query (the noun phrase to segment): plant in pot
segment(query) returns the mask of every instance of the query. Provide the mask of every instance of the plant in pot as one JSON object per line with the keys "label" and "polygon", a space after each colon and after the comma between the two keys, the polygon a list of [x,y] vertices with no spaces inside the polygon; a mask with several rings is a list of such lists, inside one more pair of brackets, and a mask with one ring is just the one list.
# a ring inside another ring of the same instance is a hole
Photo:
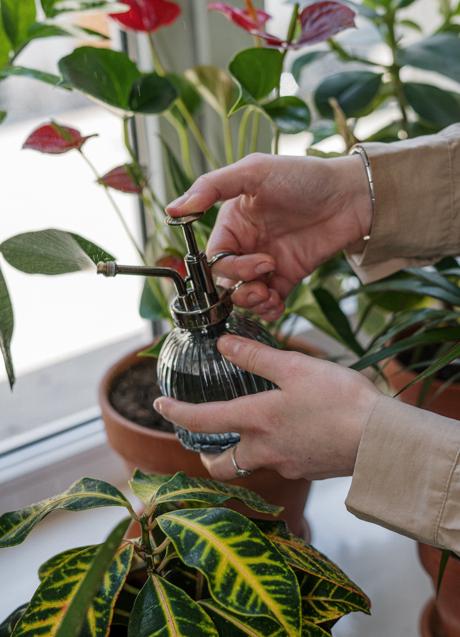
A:
{"label": "plant in pot", "polygon": [[[369,599],[338,567],[315,549],[289,533],[284,523],[250,519],[224,506],[231,498],[241,500],[256,515],[261,512],[279,513],[279,508],[268,504],[256,494],[248,490],[178,473],[173,476],[148,475],[136,470],[130,483],[132,491],[146,506],[143,514],[138,516],[122,492],[110,484],[90,478],[82,478],[63,493],[18,511],[0,516],[0,547],[19,545],[44,517],[55,510],[81,511],[98,507],[117,506],[126,509],[127,515],[110,533],[103,544],[72,548],[50,558],[39,569],[40,583],[31,600],[12,613],[0,626],[0,637],[27,635],[54,635],[58,637],[98,636],[102,635],[140,637],[163,634],[181,636],[253,635],[263,637],[284,635],[318,637],[330,635],[332,627],[342,616],[355,611],[370,613]],[[140,537],[125,533],[134,521]]]}
{"label": "plant in pot", "polygon": [[[81,132],[60,122],[50,121],[33,131],[25,142],[25,148],[49,154],[78,153],[105,192],[144,266],[167,266],[181,270],[186,245],[177,233],[164,224],[164,204],[154,187],[147,170],[141,166],[135,151],[131,126],[135,117],[159,116],[174,138],[161,139],[171,195],[181,195],[203,169],[213,169],[262,147],[262,133],[272,139],[273,152],[278,152],[280,135],[297,133],[309,129],[310,108],[298,97],[281,95],[280,88],[288,51],[321,41],[353,25],[354,12],[339,2],[314,3],[301,10],[298,3],[294,4],[288,32],[285,38],[277,38],[266,31],[265,26],[269,16],[247,0],[243,9],[212,2],[208,8],[223,13],[248,33],[248,45],[252,39],[254,46],[236,53],[229,65],[229,71],[209,66],[180,70],[166,68],[155,36],[159,28],[173,28],[181,13],[179,4],[162,0],[140,3],[130,0],[120,7],[119,3],[81,0],[71,5],[53,0],[40,2],[43,20],[39,21],[34,1],[28,0],[13,9],[11,3],[1,0],[1,81],[20,75],[48,83],[60,90],[78,91],[120,116],[122,138],[126,148],[127,162],[119,166],[108,166],[99,172],[86,155],[86,144],[94,143],[92,131]],[[141,361],[134,355],[123,360],[108,372],[101,386],[101,404],[110,442],[131,467],[164,473],[184,470],[193,475],[207,475],[197,456],[181,448],[172,431],[172,427],[153,412],[155,360],[159,349],[154,347],[145,352]],[[71,9],[80,10],[99,8],[124,29],[143,34],[151,51],[151,71],[143,72],[127,53],[97,46],[81,46],[58,61],[58,76],[20,65],[20,55],[38,37],[68,37],[74,30],[62,28],[60,18]],[[23,233],[4,240],[0,245],[0,253],[9,265],[26,273],[55,275],[95,268],[95,264],[114,260],[110,253],[80,234],[55,228]],[[305,533],[303,511],[310,484],[305,481],[287,481],[272,472],[260,471],[244,482],[276,503],[285,505],[285,516],[295,533]],[[130,231],[123,212],[111,196],[114,189],[140,197],[148,218],[150,234],[145,246],[141,246]],[[170,320],[169,305],[172,293],[171,287],[148,276],[145,283],[140,304],[140,315],[149,320]],[[10,348],[14,323],[13,308],[5,277],[0,274],[0,325],[1,347],[11,385],[15,382]],[[205,108],[220,125],[221,137],[211,145],[199,126],[199,117]],[[204,249],[218,211],[213,208],[195,226],[198,246]]]}

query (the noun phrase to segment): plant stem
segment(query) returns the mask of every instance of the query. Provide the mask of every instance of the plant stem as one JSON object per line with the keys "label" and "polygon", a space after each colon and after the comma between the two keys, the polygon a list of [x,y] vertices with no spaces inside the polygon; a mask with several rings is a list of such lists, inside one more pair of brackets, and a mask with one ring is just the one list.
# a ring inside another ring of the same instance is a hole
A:
{"label": "plant stem", "polygon": [[257,109],[254,113],[251,135],[249,152],[252,153],[256,152],[257,148],[258,139],[260,122],[261,114]]}
{"label": "plant stem", "polygon": [[[197,144],[211,168],[219,168],[219,163],[209,148],[202,134],[182,98],[178,97],[176,101],[176,105],[188,126]],[[166,73],[155,45],[152,32],[147,34],[152,57],[153,64],[155,69],[158,74],[164,76]]]}
{"label": "plant stem", "polygon": [[145,259],[143,253],[138,244],[127,223],[126,222],[120,209],[107,186],[99,181],[101,177],[92,163],[82,150],[79,148],[79,152],[93,173],[98,183],[100,183],[104,189],[107,197],[111,204],[128,237],[143,263],[145,263]]}
{"label": "plant stem", "polygon": [[404,92],[404,88],[400,76],[400,72],[401,68],[397,62],[398,45],[395,30],[395,14],[393,9],[389,9],[386,14],[385,21],[387,27],[388,33],[387,41],[392,53],[392,63],[388,70],[389,70],[393,85],[396,99],[398,103],[401,114],[402,126],[406,133],[409,134],[409,124],[407,112],[408,104]]}
{"label": "plant stem", "polygon": [[223,126],[223,132],[226,163],[229,164],[234,163],[233,144],[232,133],[230,121],[226,113],[222,113],[221,117]]}
{"label": "plant stem", "polygon": [[245,154],[245,149],[248,125],[252,112],[251,108],[247,107],[244,111],[240,122],[238,134],[238,148],[237,153],[238,159],[244,158]]}

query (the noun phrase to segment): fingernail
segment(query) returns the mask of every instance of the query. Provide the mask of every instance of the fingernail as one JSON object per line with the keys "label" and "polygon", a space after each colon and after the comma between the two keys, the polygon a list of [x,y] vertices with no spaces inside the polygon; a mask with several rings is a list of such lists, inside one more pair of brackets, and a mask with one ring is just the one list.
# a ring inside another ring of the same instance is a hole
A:
{"label": "fingernail", "polygon": [[275,268],[274,264],[268,262],[264,262],[259,264],[255,267],[255,272],[258,274],[266,274],[275,270]]}
{"label": "fingernail", "polygon": [[218,349],[220,353],[227,357],[229,357],[236,354],[239,347],[238,338],[233,336],[222,336],[218,341]]}
{"label": "fingernail", "polygon": [[179,209],[183,212],[200,212],[200,206],[197,204],[201,197],[201,193],[196,191],[197,192],[187,192],[183,195],[172,202],[167,206],[166,211],[170,210]]}
{"label": "fingernail", "polygon": [[161,414],[163,405],[162,402],[163,402],[162,399],[159,398],[154,401],[153,406],[156,411]]}
{"label": "fingernail", "polygon": [[247,302],[251,304],[255,304],[261,301],[261,297],[259,294],[252,292],[254,293],[250,293],[247,298]]}

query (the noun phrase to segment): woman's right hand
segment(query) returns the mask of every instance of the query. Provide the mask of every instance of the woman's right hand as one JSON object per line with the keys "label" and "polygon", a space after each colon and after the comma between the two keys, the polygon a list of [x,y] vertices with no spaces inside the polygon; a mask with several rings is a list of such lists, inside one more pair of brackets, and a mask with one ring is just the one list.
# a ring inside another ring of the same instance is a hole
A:
{"label": "woman's right hand", "polygon": [[233,282],[240,280],[252,281],[234,293],[234,302],[257,313],[264,319],[275,320],[283,312],[283,302],[294,286],[319,265],[338,251],[356,243],[369,232],[371,221],[371,204],[366,174],[360,157],[352,156],[327,160],[323,159],[255,154],[226,167],[201,176],[184,195],[169,205],[166,211],[172,216],[182,216],[206,210],[218,201],[224,201],[208,245],[208,257],[223,251],[234,252],[237,256],[224,258],[215,265],[215,273]]}

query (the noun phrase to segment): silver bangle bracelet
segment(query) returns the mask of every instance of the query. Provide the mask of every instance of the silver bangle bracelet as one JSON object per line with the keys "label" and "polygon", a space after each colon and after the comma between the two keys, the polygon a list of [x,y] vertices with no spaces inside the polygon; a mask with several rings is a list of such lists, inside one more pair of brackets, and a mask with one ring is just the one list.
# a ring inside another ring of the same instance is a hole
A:
{"label": "silver bangle bracelet", "polygon": [[[364,148],[360,145],[356,145],[350,150],[350,155],[360,155],[366,174],[368,182],[372,210],[372,214],[374,217],[376,201],[374,184],[372,172],[371,167],[368,156]],[[371,235],[367,235],[362,238],[364,241],[368,241]]]}

